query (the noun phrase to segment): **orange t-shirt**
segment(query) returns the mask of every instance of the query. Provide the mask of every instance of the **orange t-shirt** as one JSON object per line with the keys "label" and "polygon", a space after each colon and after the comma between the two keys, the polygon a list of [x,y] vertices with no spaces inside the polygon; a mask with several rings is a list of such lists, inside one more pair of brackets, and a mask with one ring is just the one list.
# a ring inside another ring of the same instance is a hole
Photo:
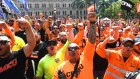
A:
{"label": "orange t-shirt", "polygon": [[[92,43],[87,42],[87,44],[81,56],[80,55],[80,60],[78,65],[79,73],[77,77],[77,78],[74,76],[73,79],[91,79],[95,78],[93,76],[93,60],[94,52],[95,44],[90,44]],[[66,78],[66,79],[70,79],[73,71],[74,71],[74,68],[75,64],[72,64],[68,61],[70,60],[68,60],[64,62],[59,65],[52,79],[59,79],[58,76],[58,70],[60,70],[65,74]]]}

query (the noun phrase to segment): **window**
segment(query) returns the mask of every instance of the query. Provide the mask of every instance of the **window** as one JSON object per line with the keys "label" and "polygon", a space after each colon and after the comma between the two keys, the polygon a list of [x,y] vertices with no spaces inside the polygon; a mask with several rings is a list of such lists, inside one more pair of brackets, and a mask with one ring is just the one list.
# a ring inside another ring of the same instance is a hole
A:
{"label": "window", "polygon": [[71,7],[71,4],[69,4],[69,7]]}
{"label": "window", "polygon": [[65,7],[64,3],[63,6],[64,7]]}
{"label": "window", "polygon": [[65,15],[65,12],[63,10],[63,15]]}
{"label": "window", "polygon": [[65,10],[65,15],[67,15],[67,12]]}
{"label": "window", "polygon": [[22,4],[20,4],[20,8],[24,8],[24,5]]}
{"label": "window", "polygon": [[80,11],[80,15],[82,15],[82,11]]}
{"label": "window", "polygon": [[39,8],[39,4],[35,4],[35,8]]}
{"label": "window", "polygon": [[70,9],[70,15],[72,15],[72,11]]}
{"label": "window", "polygon": [[42,4],[42,8],[46,8],[46,4]]}
{"label": "window", "polygon": [[77,9],[76,14],[79,15],[79,11]]}
{"label": "window", "polygon": [[86,10],[84,10],[84,15],[86,15]]}

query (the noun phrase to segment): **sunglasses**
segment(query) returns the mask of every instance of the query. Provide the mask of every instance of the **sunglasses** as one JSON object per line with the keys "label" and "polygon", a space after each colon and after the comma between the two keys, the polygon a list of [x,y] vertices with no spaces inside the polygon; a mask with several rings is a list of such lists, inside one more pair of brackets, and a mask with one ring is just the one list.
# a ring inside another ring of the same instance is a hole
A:
{"label": "sunglasses", "polygon": [[68,51],[74,51],[79,49],[79,47],[70,47],[69,46]]}
{"label": "sunglasses", "polygon": [[55,29],[59,29],[57,28],[52,28]]}
{"label": "sunglasses", "polygon": [[124,44],[125,47],[129,47],[132,48],[134,46],[131,44]]}
{"label": "sunglasses", "polygon": [[1,42],[0,40],[0,45],[6,45],[8,43],[6,42],[10,42],[6,40],[2,40]]}

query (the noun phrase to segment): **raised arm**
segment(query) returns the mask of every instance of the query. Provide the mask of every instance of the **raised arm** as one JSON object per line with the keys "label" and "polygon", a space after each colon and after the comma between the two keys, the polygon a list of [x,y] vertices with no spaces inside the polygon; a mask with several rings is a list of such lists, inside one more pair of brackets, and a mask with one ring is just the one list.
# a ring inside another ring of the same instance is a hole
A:
{"label": "raised arm", "polygon": [[17,20],[18,24],[22,30],[23,29],[24,29],[26,33],[27,44],[26,47],[25,45],[23,49],[26,56],[27,57],[29,57],[31,54],[35,46],[35,37],[33,31],[29,22],[23,18]]}
{"label": "raised arm", "polygon": [[95,48],[96,34],[96,25],[95,27],[96,14],[93,12],[92,12],[88,14],[88,20],[90,21],[90,25],[88,33],[88,40],[83,53],[86,58],[91,61],[92,61],[93,56]]}

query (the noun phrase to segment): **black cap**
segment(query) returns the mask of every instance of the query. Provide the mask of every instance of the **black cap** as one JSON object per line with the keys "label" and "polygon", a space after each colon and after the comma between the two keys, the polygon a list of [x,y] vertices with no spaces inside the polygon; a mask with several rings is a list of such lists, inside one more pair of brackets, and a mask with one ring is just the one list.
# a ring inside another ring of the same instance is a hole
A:
{"label": "black cap", "polygon": [[57,41],[55,39],[51,39],[45,42],[46,46],[49,46],[53,44],[53,45],[57,45]]}
{"label": "black cap", "polygon": [[134,40],[134,45],[140,44],[140,35],[137,35]]}
{"label": "black cap", "polygon": [[123,46],[126,42],[132,42],[130,43],[134,44],[134,41],[130,38],[124,38],[122,42]]}

